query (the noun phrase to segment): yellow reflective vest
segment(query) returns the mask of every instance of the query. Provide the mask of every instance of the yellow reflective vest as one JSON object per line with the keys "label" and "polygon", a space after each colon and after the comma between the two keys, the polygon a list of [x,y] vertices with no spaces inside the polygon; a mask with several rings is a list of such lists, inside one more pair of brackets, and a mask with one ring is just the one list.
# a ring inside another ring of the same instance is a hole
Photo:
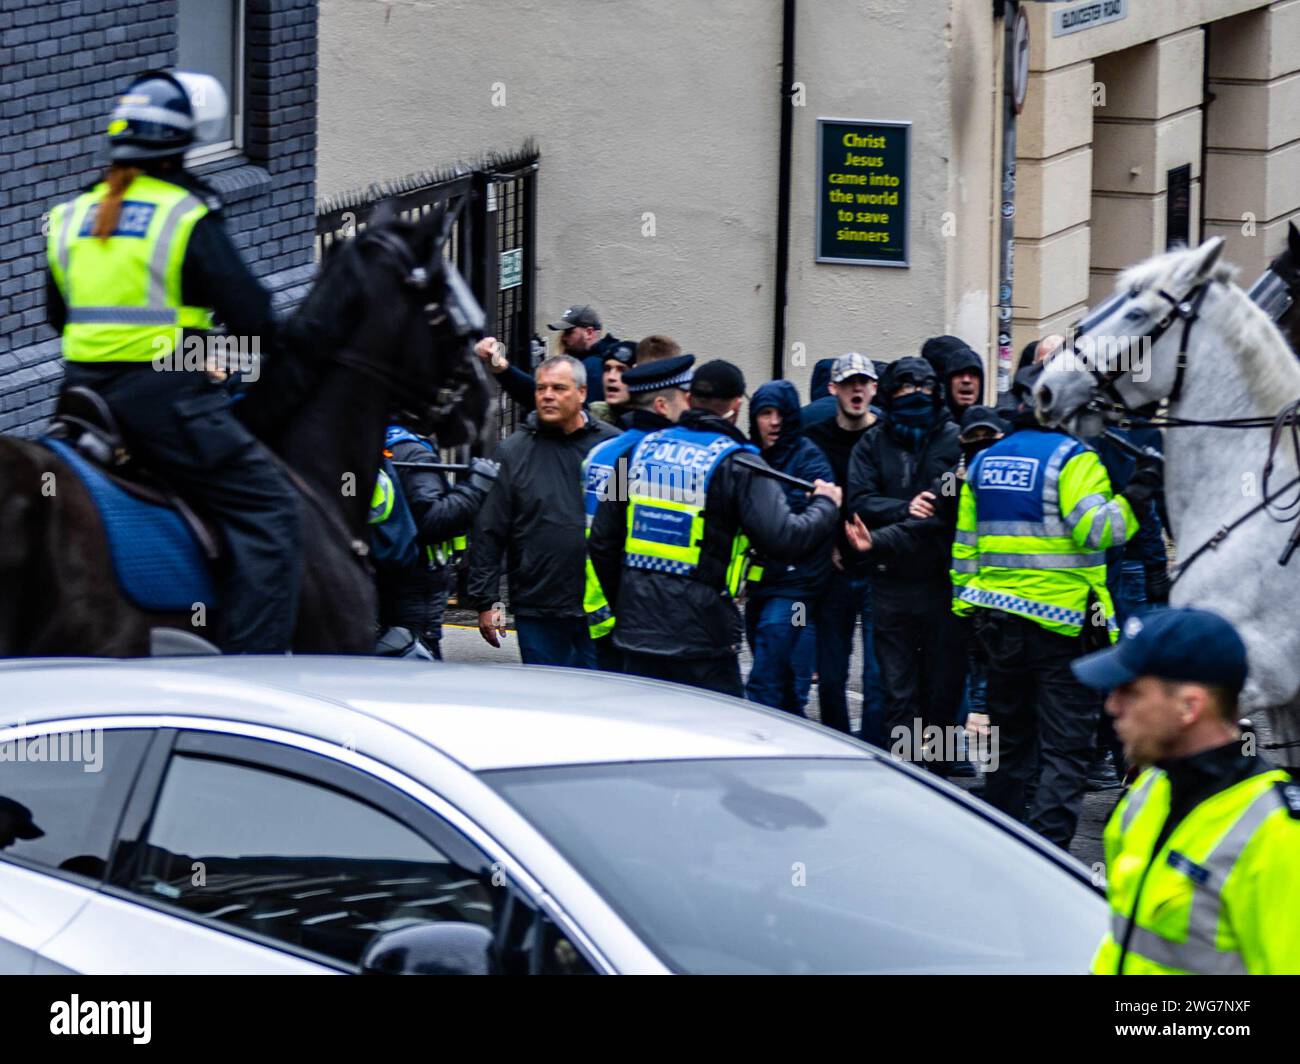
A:
{"label": "yellow reflective vest", "polygon": [[180,329],[211,329],[212,309],[184,305],[181,292],[182,267],[192,228],[209,211],[206,205],[185,188],[142,173],[126,189],[117,226],[105,241],[91,236],[95,213],[108,188],[105,183],[51,210],[46,248],[53,277],[67,307],[62,353],[66,360],[82,362],[143,362],[169,356],[180,349]]}
{"label": "yellow reflective vest", "polygon": [[1170,783],[1165,771],[1148,767],[1114,811],[1104,833],[1111,926],[1096,953],[1092,967],[1093,974],[1300,974],[1300,789],[1283,770],[1273,770],[1247,778],[1205,799],[1177,824],[1157,852],[1153,851],[1170,810]]}
{"label": "yellow reflective vest", "polygon": [[1139,526],[1128,500],[1112,494],[1108,475],[1097,454],[1070,436],[1024,428],[979,453],[970,465],[961,491],[952,557],[953,611],[962,616],[982,607],[1020,615],[1062,635],[1077,636],[1086,622],[1090,595],[1103,611],[1112,642],[1118,637],[1112,600],[1106,585],[1106,549],[1124,544]]}

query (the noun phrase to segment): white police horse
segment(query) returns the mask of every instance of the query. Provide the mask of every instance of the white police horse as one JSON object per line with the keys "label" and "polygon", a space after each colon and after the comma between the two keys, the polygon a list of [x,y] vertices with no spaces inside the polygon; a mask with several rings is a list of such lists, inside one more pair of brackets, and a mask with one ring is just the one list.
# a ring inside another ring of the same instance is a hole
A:
{"label": "white police horse", "polygon": [[1165,495],[1179,562],[1170,602],[1211,609],[1228,618],[1244,636],[1251,670],[1242,709],[1267,711],[1277,746],[1275,761],[1300,766],[1300,552],[1285,565],[1296,529],[1300,448],[1295,411],[1300,395],[1300,364],[1271,320],[1233,281],[1235,269],[1219,261],[1224,241],[1217,237],[1194,249],[1179,249],[1155,257],[1120,274],[1114,295],[1091,311],[1080,324],[1073,342],[1049,361],[1035,389],[1039,419],[1082,434],[1096,434],[1102,417],[1112,420],[1137,413],[1154,416],[1157,402],[1167,402],[1163,413],[1150,419],[1165,426]]}

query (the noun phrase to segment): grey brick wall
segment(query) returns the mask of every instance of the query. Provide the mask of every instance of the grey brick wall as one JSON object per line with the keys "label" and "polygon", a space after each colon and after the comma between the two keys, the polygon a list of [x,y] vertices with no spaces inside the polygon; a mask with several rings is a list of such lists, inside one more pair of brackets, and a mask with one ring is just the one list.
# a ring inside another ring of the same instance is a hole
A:
{"label": "grey brick wall", "polygon": [[[0,432],[33,435],[52,411],[60,377],[58,338],[45,323],[44,296],[45,262],[44,215],[53,205],[74,195],[97,178],[105,163],[103,132],[113,99],[138,72],[177,63],[176,0],[0,0]],[[197,168],[224,198],[226,222],[244,257],[285,306],[301,297],[314,271],[317,23],[317,0],[246,0],[244,145],[242,156]]]}

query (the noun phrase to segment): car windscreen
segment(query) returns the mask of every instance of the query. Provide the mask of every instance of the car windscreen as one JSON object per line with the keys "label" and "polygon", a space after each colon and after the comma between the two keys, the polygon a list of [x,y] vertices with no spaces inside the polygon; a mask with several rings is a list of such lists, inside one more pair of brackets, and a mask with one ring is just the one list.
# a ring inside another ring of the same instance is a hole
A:
{"label": "car windscreen", "polygon": [[998,825],[887,764],[865,758],[668,761],[500,770],[482,775],[550,841],[661,958],[675,970],[700,973],[1085,972],[1106,925],[1105,903],[1085,883]]}

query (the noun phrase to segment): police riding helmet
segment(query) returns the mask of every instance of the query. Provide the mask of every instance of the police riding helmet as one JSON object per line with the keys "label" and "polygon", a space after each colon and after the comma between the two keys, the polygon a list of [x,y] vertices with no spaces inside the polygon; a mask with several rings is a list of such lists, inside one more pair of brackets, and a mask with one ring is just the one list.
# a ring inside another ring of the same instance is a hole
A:
{"label": "police riding helmet", "polygon": [[127,162],[160,158],[181,154],[198,141],[209,139],[219,131],[227,113],[226,94],[219,81],[210,75],[186,72],[151,71],[135,79],[123,95],[118,97],[108,125],[109,153],[111,162]]}

